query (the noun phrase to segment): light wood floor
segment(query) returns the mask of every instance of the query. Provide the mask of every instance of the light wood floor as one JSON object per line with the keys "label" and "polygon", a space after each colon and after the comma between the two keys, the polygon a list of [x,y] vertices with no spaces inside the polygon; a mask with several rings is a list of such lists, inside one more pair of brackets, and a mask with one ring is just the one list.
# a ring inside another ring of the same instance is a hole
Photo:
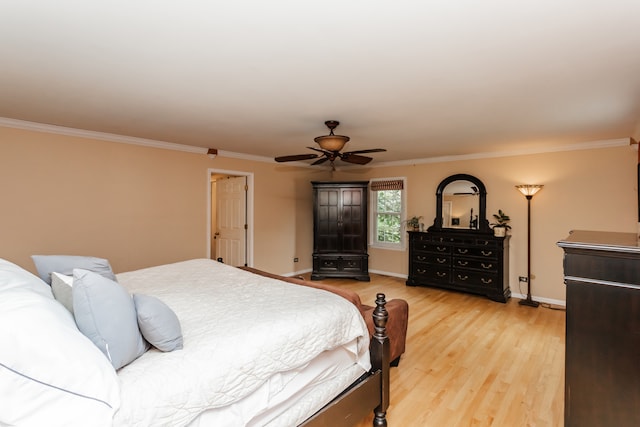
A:
{"label": "light wood floor", "polygon": [[[483,297],[423,287],[407,287],[402,279],[372,274],[372,281],[368,283],[345,279],[329,279],[322,282],[354,290],[360,295],[363,302],[372,306],[377,292],[384,292],[388,299],[403,298],[409,302],[409,321],[406,353],[402,357],[399,367],[391,369],[391,403],[388,412],[389,427],[426,427],[489,426],[505,427],[546,426],[557,427],[563,425],[564,396],[564,357],[565,311],[542,307],[536,308],[521,306],[512,297],[507,304],[494,302]],[[360,423],[358,427],[371,426],[370,418]]]}

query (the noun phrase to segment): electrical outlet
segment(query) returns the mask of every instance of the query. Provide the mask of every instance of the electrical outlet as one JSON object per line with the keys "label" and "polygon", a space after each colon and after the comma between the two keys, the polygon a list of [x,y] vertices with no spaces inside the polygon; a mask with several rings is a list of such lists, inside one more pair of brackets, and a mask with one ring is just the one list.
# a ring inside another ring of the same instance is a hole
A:
{"label": "electrical outlet", "polygon": [[299,262],[299,258],[298,257],[294,257],[293,262]]}
{"label": "electrical outlet", "polygon": [[525,276],[519,276],[519,280],[520,282],[524,282],[524,283],[528,282],[528,278]]}

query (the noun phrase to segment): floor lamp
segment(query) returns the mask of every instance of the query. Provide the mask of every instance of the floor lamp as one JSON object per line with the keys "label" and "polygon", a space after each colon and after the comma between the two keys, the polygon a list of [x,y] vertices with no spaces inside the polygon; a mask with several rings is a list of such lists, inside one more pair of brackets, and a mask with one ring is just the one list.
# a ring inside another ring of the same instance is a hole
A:
{"label": "floor lamp", "polygon": [[527,198],[527,295],[526,299],[520,300],[518,304],[533,307],[539,307],[539,302],[532,300],[531,293],[530,255],[531,227],[531,212],[530,207],[532,198],[538,191],[542,189],[543,185],[517,185],[516,188]]}

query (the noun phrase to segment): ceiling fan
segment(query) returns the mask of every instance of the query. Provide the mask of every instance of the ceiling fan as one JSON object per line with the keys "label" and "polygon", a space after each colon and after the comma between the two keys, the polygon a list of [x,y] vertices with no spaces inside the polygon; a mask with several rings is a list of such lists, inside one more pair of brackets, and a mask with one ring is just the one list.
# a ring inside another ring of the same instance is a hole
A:
{"label": "ceiling fan", "polygon": [[334,130],[340,123],[334,120],[325,121],[325,125],[330,129],[329,135],[320,136],[313,139],[318,144],[320,148],[306,147],[321,154],[312,153],[274,157],[276,162],[285,162],[317,159],[310,165],[318,165],[329,161],[333,170],[335,170],[334,161],[339,159],[345,162],[362,165],[369,163],[373,158],[360,155],[366,153],[383,152],[387,150],[382,148],[359,150],[355,151],[341,152],[345,144],[351,139],[347,136],[339,135],[334,135]]}

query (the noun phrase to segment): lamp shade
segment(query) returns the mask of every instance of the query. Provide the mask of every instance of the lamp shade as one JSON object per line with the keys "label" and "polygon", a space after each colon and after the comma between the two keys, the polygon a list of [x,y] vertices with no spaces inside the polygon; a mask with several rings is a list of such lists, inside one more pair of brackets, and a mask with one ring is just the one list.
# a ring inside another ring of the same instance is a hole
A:
{"label": "lamp shade", "polygon": [[543,185],[532,185],[526,184],[528,185],[516,185],[516,187],[523,195],[527,197],[531,197],[534,195],[543,188]]}
{"label": "lamp shade", "polygon": [[342,150],[343,146],[351,139],[347,136],[339,135],[335,135],[331,134],[314,138],[314,140],[323,150],[336,152]]}

